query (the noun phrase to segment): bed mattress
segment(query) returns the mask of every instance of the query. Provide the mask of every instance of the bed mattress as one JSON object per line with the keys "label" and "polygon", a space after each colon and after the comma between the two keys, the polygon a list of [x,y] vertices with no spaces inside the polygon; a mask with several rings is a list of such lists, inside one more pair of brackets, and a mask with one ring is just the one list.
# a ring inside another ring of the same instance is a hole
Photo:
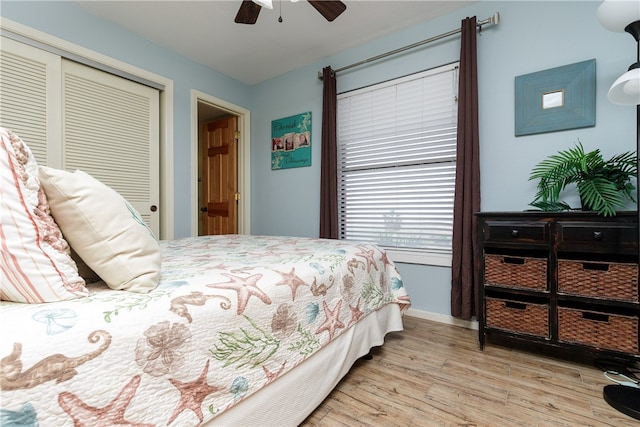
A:
{"label": "bed mattress", "polygon": [[[46,425],[197,425],[218,420],[225,425],[250,421],[241,414],[255,415],[257,410],[242,410],[243,401],[264,409],[288,388],[286,377],[295,385],[296,368],[315,358],[320,367],[332,363],[341,364],[330,379],[322,378],[315,396],[303,396],[307,412],[318,404],[354,361],[373,345],[379,345],[386,332],[401,329],[400,310],[410,302],[395,266],[378,246],[320,239],[230,235],[190,238],[162,242],[162,272],[159,287],[147,294],[110,290],[100,282],[89,284],[90,297],[45,304],[24,304],[4,302],[0,303],[1,412],[0,424]],[[295,388],[283,402],[293,401],[298,392]],[[287,416],[276,423],[302,421]],[[371,327],[353,327],[361,321],[371,322]],[[312,369],[306,375],[321,377]],[[330,344],[341,337],[342,345]],[[298,419],[307,414],[296,411]]]}

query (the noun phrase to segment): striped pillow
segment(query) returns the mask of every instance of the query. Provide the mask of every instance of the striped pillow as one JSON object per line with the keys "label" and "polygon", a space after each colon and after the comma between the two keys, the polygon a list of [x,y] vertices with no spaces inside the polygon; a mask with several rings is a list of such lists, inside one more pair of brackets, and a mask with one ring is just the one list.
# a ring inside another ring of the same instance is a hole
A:
{"label": "striped pillow", "polygon": [[70,255],[70,249],[59,228],[49,213],[49,205],[37,176],[37,164],[30,150],[18,136],[6,129],[0,127],[0,299],[4,300],[27,303],[39,303],[71,299],[88,295],[84,280],[78,275],[77,267]]}

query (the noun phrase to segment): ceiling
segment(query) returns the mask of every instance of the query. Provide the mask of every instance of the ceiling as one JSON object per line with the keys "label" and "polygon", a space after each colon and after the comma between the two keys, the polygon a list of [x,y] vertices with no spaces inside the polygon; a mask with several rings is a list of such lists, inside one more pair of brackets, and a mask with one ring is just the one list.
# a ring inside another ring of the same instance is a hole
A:
{"label": "ceiling", "polygon": [[[399,30],[448,13],[475,2],[451,0],[445,1],[419,1],[343,0],[347,6],[346,11],[332,22],[328,22],[305,0],[294,3],[287,0],[273,0],[273,10],[262,8],[256,25],[235,24],[234,19],[242,0],[184,0],[180,1],[154,0],[123,1],[77,0],[77,4],[87,11],[197,62],[208,66],[249,85],[258,83]],[[282,16],[283,22],[278,22],[278,16]]]}

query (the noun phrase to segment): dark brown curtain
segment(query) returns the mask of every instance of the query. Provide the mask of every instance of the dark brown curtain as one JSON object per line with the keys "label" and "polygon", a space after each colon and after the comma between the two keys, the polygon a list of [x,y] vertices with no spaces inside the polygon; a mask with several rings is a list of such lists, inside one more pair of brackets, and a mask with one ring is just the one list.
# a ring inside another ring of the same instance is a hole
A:
{"label": "dark brown curtain", "polygon": [[452,258],[451,316],[469,320],[477,313],[476,304],[476,271],[477,221],[474,215],[480,208],[479,132],[478,127],[477,51],[476,42],[476,17],[462,19],[461,34],[461,48],[460,61],[457,141],[457,159],[453,227]]}
{"label": "dark brown curtain", "polygon": [[323,94],[321,168],[320,197],[320,227],[319,238],[338,239],[337,178],[337,154],[336,127],[337,93],[335,72],[329,67],[324,67],[323,72]]}

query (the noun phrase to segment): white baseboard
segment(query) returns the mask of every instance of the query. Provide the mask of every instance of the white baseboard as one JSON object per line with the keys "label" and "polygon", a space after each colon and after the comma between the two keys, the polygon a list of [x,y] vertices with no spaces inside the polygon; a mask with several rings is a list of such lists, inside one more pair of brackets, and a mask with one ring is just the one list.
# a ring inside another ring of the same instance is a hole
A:
{"label": "white baseboard", "polygon": [[446,315],[435,313],[409,308],[405,313],[405,315],[418,318],[437,322],[456,326],[474,330],[478,330],[478,320],[472,320],[468,321]]}

